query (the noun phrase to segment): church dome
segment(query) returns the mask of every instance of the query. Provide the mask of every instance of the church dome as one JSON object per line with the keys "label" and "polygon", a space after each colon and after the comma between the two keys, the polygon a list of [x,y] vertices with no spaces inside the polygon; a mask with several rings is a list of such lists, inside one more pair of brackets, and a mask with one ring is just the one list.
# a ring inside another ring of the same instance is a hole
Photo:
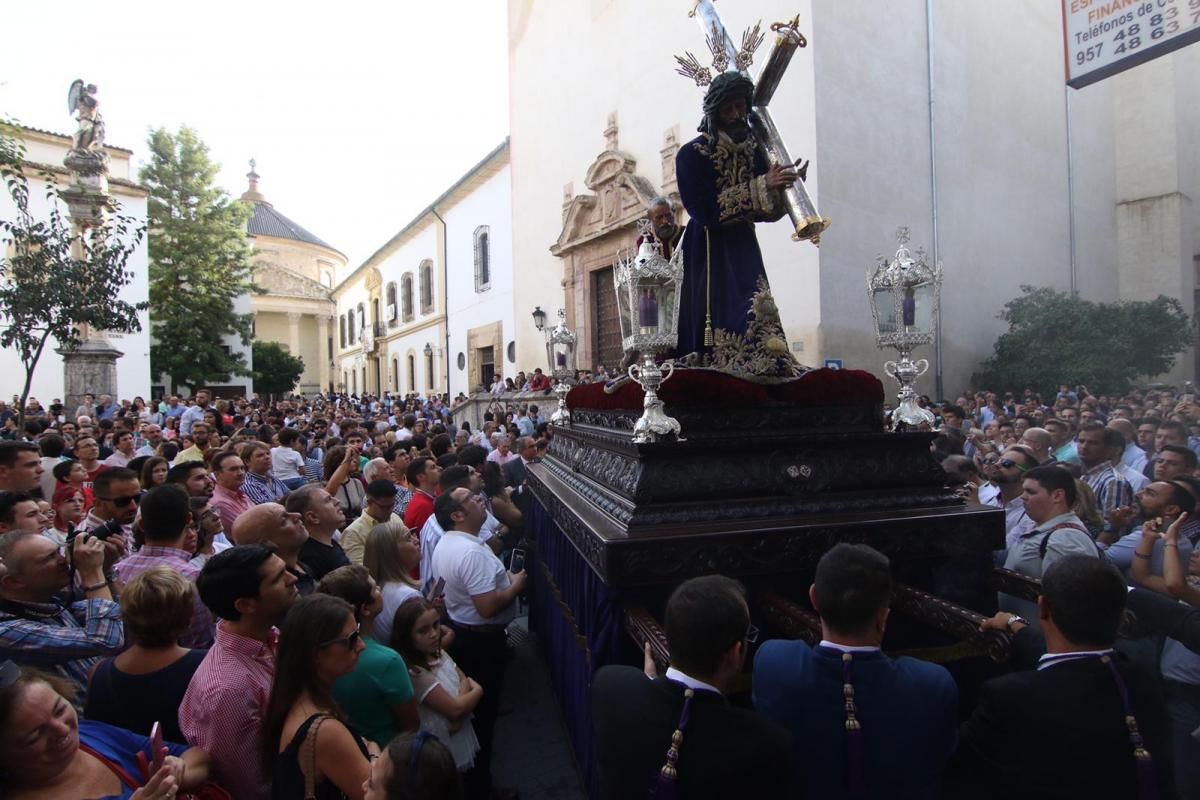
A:
{"label": "church dome", "polygon": [[252,215],[247,224],[247,233],[251,236],[266,236],[297,241],[318,246],[339,253],[341,252],[319,238],[275,209],[258,190],[259,175],[255,171],[255,162],[251,160],[251,170],[247,175],[249,182],[249,189],[241,195],[241,199],[253,206]]}

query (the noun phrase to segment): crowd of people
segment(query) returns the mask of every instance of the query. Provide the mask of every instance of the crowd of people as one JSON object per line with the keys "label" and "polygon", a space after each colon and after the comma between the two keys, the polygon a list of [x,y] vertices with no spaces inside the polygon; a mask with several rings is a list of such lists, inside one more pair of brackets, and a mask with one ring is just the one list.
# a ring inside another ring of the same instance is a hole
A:
{"label": "crowd of people", "polygon": [[202,389],[190,401],[172,397],[153,405],[88,397],[74,412],[29,401],[20,427],[13,406],[0,407],[0,649],[0,779],[6,798],[120,797],[153,800],[189,793],[206,798],[487,798],[516,796],[514,789],[492,786],[490,759],[507,658],[507,633],[526,580],[523,568],[511,573],[505,563],[521,539],[527,502],[524,467],[545,448],[550,434],[534,406],[495,420],[489,413],[481,430],[453,423],[447,398],[326,396],[277,402],[215,401]]}
{"label": "crowd of people", "polygon": [[[821,642],[812,647],[800,640],[758,641],[743,587],[722,575],[693,579],[674,590],[663,616],[671,667],[661,677],[647,645],[645,667],[603,666],[592,683],[592,701],[605,796],[709,797],[934,798],[1200,798],[1200,575],[1197,454],[1200,449],[1200,418],[1191,393],[1159,388],[1111,398],[1063,385],[1053,398],[976,393],[960,396],[955,403],[922,401],[936,415],[934,451],[966,499],[1003,510],[1006,538],[994,554],[996,566],[1040,582],[1037,602],[1001,593],[982,629],[1011,633],[1012,672],[962,691],[949,670],[936,663],[882,653],[893,588],[890,561],[867,545],[837,544],[820,559],[808,595],[820,619]],[[725,702],[750,664],[753,710]]]}
{"label": "crowd of people", "polygon": [[[542,454],[552,433],[533,404],[487,414],[481,430],[455,423],[449,398],[324,396],[270,402],[217,400],[204,391],[154,404],[88,397],[74,412],[29,401],[19,427],[14,406],[0,407],[0,779],[10,797],[218,798],[483,798],[516,796],[490,779],[496,722],[507,662],[507,637],[527,576],[506,566],[529,510],[525,468]],[[995,565],[1042,582],[1038,602],[1002,594],[984,627],[1013,633],[1014,672],[984,685],[977,703],[963,709],[955,681],[943,666],[881,652],[893,585],[888,558],[866,546],[837,545],[821,559],[809,596],[824,638],[816,648],[792,639],[758,642],[742,586],[718,575],[678,586],[665,607],[671,669],[603,667],[592,683],[597,752],[607,796],[754,797],[1200,797],[1200,607],[1199,415],[1191,396],[1159,388],[1111,398],[1064,386],[1053,399],[982,392],[929,406],[937,418],[934,452],[967,499],[1004,510],[1006,536]],[[753,674],[753,710],[725,702],[748,668]],[[1127,609],[1156,637],[1131,638],[1122,626]]]}

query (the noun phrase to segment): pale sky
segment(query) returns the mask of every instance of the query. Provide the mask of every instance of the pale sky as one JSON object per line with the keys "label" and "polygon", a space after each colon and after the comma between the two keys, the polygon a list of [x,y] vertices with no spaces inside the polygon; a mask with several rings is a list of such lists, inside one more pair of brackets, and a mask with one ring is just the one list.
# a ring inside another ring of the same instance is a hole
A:
{"label": "pale sky", "polygon": [[0,114],[34,127],[70,134],[76,126],[66,108],[67,89],[76,77],[97,85],[109,144],[132,149],[138,163],[147,156],[146,139],[150,128],[193,126],[222,168],[217,180],[233,198],[245,191],[249,158],[256,158],[261,190],[279,211],[346,254],[353,269],[505,138],[508,127],[506,3],[502,0],[395,0],[389,3],[319,3],[306,0],[218,0],[188,4],[126,0],[97,4],[70,0],[59,3],[6,3],[4,47],[0,49]]}

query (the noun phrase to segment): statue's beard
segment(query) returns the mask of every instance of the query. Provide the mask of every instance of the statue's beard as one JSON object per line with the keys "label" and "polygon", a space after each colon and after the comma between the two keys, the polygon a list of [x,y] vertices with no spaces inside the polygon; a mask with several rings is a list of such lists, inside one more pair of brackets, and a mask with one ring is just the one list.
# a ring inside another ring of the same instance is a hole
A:
{"label": "statue's beard", "polygon": [[661,242],[670,242],[678,229],[676,225],[670,224],[655,227],[655,234]]}
{"label": "statue's beard", "polygon": [[721,126],[721,131],[728,135],[734,142],[741,143],[747,140],[750,134],[750,129],[748,123],[743,117]]}

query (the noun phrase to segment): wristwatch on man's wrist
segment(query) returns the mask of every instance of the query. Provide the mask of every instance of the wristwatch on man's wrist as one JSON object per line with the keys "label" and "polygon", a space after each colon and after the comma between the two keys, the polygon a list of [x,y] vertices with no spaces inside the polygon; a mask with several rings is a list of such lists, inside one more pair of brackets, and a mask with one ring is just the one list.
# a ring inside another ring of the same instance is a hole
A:
{"label": "wristwatch on man's wrist", "polygon": [[1013,627],[1015,623],[1019,623],[1023,625],[1028,625],[1027,620],[1020,616],[1015,614],[1011,614],[1006,622],[1006,626],[1010,632],[1014,632]]}

